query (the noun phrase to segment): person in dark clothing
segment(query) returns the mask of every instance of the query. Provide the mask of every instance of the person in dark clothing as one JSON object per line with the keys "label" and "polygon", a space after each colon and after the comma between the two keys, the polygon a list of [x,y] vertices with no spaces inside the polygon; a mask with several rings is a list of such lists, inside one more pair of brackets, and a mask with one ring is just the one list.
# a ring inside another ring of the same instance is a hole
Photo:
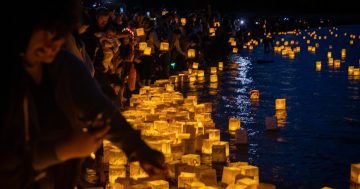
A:
{"label": "person in dark clothing", "polygon": [[[9,19],[11,28],[7,32],[13,41],[8,43],[7,55],[14,63],[3,66],[11,75],[7,79],[1,78],[6,91],[1,101],[1,126],[0,145],[2,149],[1,153],[0,178],[0,188],[73,188],[76,177],[78,161],[74,158],[79,158],[87,156],[98,148],[105,136],[124,151],[130,160],[139,160],[144,170],[151,174],[162,174],[164,158],[160,152],[153,150],[142,141],[138,132],[132,129],[113,103],[104,95],[86,67],[79,59],[69,53],[60,50],[66,36],[75,28],[80,11],[80,2],[72,0],[56,0],[52,1],[39,0],[35,1],[21,1],[20,13],[27,16],[17,15]],[[42,179],[43,175],[47,177]]]}

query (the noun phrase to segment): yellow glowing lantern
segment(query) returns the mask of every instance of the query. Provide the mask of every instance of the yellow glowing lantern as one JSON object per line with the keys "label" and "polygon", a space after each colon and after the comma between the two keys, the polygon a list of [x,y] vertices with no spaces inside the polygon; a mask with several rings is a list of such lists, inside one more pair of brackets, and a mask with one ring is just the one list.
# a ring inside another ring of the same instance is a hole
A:
{"label": "yellow glowing lantern", "polygon": [[334,60],[334,67],[336,68],[340,68],[341,62],[338,58],[337,60]]}
{"label": "yellow glowing lantern", "polygon": [[203,139],[202,142],[202,153],[205,154],[211,154],[212,152],[212,146],[215,141],[208,139]]}
{"label": "yellow glowing lantern", "polygon": [[198,69],[199,64],[195,62],[193,62],[192,67],[194,69]]}
{"label": "yellow glowing lantern", "polygon": [[188,52],[188,58],[195,58],[195,49],[189,49]]}
{"label": "yellow glowing lantern", "polygon": [[324,37],[324,40],[328,39],[327,38],[326,34]]}
{"label": "yellow glowing lantern", "polygon": [[211,75],[210,78],[210,82],[213,83],[218,82],[218,76],[216,75]]}
{"label": "yellow glowing lantern", "polygon": [[141,167],[139,162],[134,162],[130,163],[130,178],[134,179],[135,180],[139,179],[140,178],[144,178],[148,177],[148,175]]}
{"label": "yellow glowing lantern", "polygon": [[328,52],[327,55],[328,58],[331,58],[332,56],[332,52]]}
{"label": "yellow glowing lantern", "polygon": [[319,47],[319,43],[316,43],[315,46],[317,49]]}
{"label": "yellow glowing lantern", "polygon": [[160,51],[169,51],[169,43],[165,42],[161,42],[160,45]]}
{"label": "yellow glowing lantern", "polygon": [[344,36],[347,36],[347,33],[345,31]]}
{"label": "yellow glowing lantern", "polygon": [[281,41],[284,42],[286,40],[283,38],[281,38]]}
{"label": "yellow glowing lantern", "polygon": [[184,26],[185,26],[187,22],[186,18],[181,18],[181,25]]}
{"label": "yellow glowing lantern", "polygon": [[336,35],[333,37],[337,38],[338,36],[338,34],[334,34]]}
{"label": "yellow glowing lantern", "polygon": [[163,180],[157,180],[153,181],[150,181],[146,183],[152,188],[150,189],[169,189],[169,183],[167,181]]}
{"label": "yellow glowing lantern", "polygon": [[312,50],[312,46],[308,46],[308,51],[311,51]]}
{"label": "yellow glowing lantern", "polygon": [[276,41],[276,44],[277,46],[281,44],[280,43],[279,41]]}
{"label": "yellow glowing lantern", "polygon": [[290,42],[291,45],[294,45],[295,43],[294,39],[293,41],[292,39]]}
{"label": "yellow glowing lantern", "polygon": [[232,132],[236,131],[236,130],[240,129],[241,125],[240,119],[238,118],[230,118],[229,121],[229,131]]}
{"label": "yellow glowing lantern", "polygon": [[277,110],[285,110],[286,108],[286,99],[276,99],[275,102],[276,107],[274,108]]}
{"label": "yellow glowing lantern", "polygon": [[309,44],[310,44],[310,40],[307,40],[306,43]]}
{"label": "yellow glowing lantern", "polygon": [[322,65],[321,61],[316,61],[316,71],[321,71],[321,67]]}
{"label": "yellow glowing lantern", "polygon": [[352,182],[356,184],[360,184],[360,163],[356,164],[352,164],[351,167],[351,171],[350,178],[351,182]]}
{"label": "yellow glowing lantern", "polygon": [[259,90],[251,90],[250,93],[250,100],[253,101],[259,101],[260,97],[260,95]]}
{"label": "yellow glowing lantern", "polygon": [[211,67],[211,71],[210,69],[211,74],[216,74],[217,72],[217,67]]}
{"label": "yellow glowing lantern", "polygon": [[342,49],[341,54],[342,59],[343,58],[346,57],[346,49]]}
{"label": "yellow glowing lantern", "polygon": [[314,53],[316,52],[316,47],[312,47],[311,52]]}
{"label": "yellow glowing lantern", "polygon": [[198,70],[197,72],[197,76],[200,77],[204,77],[204,70]]}
{"label": "yellow glowing lantern", "polygon": [[190,188],[191,189],[207,189],[206,185],[204,183],[197,181],[195,181],[191,183]]}
{"label": "yellow glowing lantern", "polygon": [[348,69],[348,75],[354,75],[354,66],[349,66]]}
{"label": "yellow glowing lantern", "polygon": [[221,69],[223,68],[223,62],[218,62],[218,66],[220,70]]}
{"label": "yellow glowing lantern", "polygon": [[317,38],[320,40],[323,38],[320,36]]}
{"label": "yellow glowing lantern", "polygon": [[306,36],[303,36],[303,40],[307,39],[306,38]]}
{"label": "yellow glowing lantern", "polygon": [[145,35],[144,28],[139,28],[137,29],[136,30],[136,35],[139,36],[144,36]]}
{"label": "yellow glowing lantern", "polygon": [[215,37],[215,28],[209,28],[209,35],[213,37],[214,35]]}
{"label": "yellow glowing lantern", "polygon": [[234,37],[230,37],[228,41],[230,43],[231,43],[236,40],[235,39]]}
{"label": "yellow glowing lantern", "polygon": [[332,58],[328,58],[328,63],[330,66],[334,64],[334,59]]}
{"label": "yellow glowing lantern", "polygon": [[139,45],[139,49],[140,51],[144,51],[147,47],[147,43],[145,42],[140,42]]}
{"label": "yellow glowing lantern", "polygon": [[209,140],[214,141],[220,141],[220,130],[218,129],[210,129],[206,130],[206,134],[207,132],[209,136]]}
{"label": "yellow glowing lantern", "polygon": [[243,45],[243,49],[247,49],[248,48],[247,45]]}
{"label": "yellow glowing lantern", "polygon": [[289,54],[289,58],[292,59],[296,58],[295,57],[295,54],[292,50]]}
{"label": "yellow glowing lantern", "polygon": [[350,45],[353,45],[354,44],[354,40],[350,40]]}
{"label": "yellow glowing lantern", "polygon": [[236,178],[237,175],[241,175],[241,169],[238,167],[224,167],[223,170],[222,178],[221,182],[229,185],[231,184],[235,184]]}
{"label": "yellow glowing lantern", "polygon": [[189,82],[195,82],[196,81],[196,77],[194,76],[189,76]]}
{"label": "yellow glowing lantern", "polygon": [[237,46],[237,42],[234,40],[235,41],[231,41],[231,45],[232,47],[236,47]]}
{"label": "yellow glowing lantern", "polygon": [[110,163],[109,168],[109,183],[113,184],[114,183],[115,183],[118,178],[126,178],[126,167],[123,165],[111,165]]}
{"label": "yellow glowing lantern", "polygon": [[233,48],[233,53],[236,54],[238,53],[238,48]]}
{"label": "yellow glowing lantern", "polygon": [[186,188],[191,185],[192,182],[196,181],[196,173],[182,172],[181,172],[178,178],[178,188]]}
{"label": "yellow glowing lantern", "polygon": [[286,40],[284,43],[285,46],[288,46],[289,44],[288,40],[287,42]]}
{"label": "yellow glowing lantern", "polygon": [[214,27],[220,27],[220,22],[214,22]]}
{"label": "yellow glowing lantern", "polygon": [[146,47],[144,51],[144,55],[149,56],[150,56],[152,51],[151,47]]}
{"label": "yellow glowing lantern", "polygon": [[181,158],[182,163],[189,164],[187,165],[194,166],[200,166],[201,162],[200,157],[200,155],[194,154],[186,154],[188,155],[183,155]]}
{"label": "yellow glowing lantern", "polygon": [[360,76],[360,68],[356,68],[356,70],[354,67],[354,70],[353,75],[356,76]]}

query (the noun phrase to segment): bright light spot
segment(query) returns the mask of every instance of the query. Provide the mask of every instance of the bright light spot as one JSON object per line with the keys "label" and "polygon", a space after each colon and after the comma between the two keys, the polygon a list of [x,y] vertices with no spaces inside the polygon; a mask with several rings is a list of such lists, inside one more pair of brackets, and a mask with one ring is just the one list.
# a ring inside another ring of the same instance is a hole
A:
{"label": "bright light spot", "polygon": [[241,20],[240,23],[242,25],[246,22],[243,20]]}

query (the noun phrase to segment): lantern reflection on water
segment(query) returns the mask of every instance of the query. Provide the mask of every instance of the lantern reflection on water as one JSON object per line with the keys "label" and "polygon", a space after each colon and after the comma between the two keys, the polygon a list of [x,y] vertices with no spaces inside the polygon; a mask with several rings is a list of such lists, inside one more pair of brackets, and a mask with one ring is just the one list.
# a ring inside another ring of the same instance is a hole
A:
{"label": "lantern reflection on water", "polygon": [[286,108],[286,99],[276,99],[275,102],[275,109],[278,110],[285,110]]}
{"label": "lantern reflection on water", "polygon": [[178,188],[186,188],[191,185],[191,183],[197,180],[196,175],[196,173],[181,172],[178,178]]}
{"label": "lantern reflection on water", "polygon": [[169,43],[165,42],[161,42],[160,45],[160,51],[168,51],[169,49]]}
{"label": "lantern reflection on water", "polygon": [[275,116],[277,121],[277,126],[280,127],[284,127],[286,123],[287,114],[286,110],[276,110]]}

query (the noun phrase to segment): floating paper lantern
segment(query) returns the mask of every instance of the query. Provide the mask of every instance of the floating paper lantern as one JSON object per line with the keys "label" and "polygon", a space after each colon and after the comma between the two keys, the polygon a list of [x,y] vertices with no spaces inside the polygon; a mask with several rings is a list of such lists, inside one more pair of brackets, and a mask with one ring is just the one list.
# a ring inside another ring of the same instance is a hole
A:
{"label": "floating paper lantern", "polygon": [[348,69],[348,75],[354,75],[354,66],[349,66]]}
{"label": "floating paper lantern", "polygon": [[146,47],[144,51],[144,55],[149,56],[151,55],[152,49],[151,47]]}
{"label": "floating paper lantern", "polygon": [[238,53],[238,48],[233,48],[233,53],[236,54]]}
{"label": "floating paper lantern", "polygon": [[188,52],[188,58],[195,58],[195,49],[189,49]]}
{"label": "floating paper lantern", "polygon": [[235,38],[231,37],[232,38],[229,38],[228,42],[232,44],[233,41],[235,41]]}
{"label": "floating paper lantern", "polygon": [[139,179],[140,178],[144,178],[148,177],[147,173],[142,169],[139,162],[134,162],[130,163],[130,178],[134,179],[135,180]]}
{"label": "floating paper lantern", "polygon": [[127,158],[124,152],[120,149],[116,147],[111,147],[113,148],[110,148],[108,152],[109,156],[109,164],[112,165],[126,165],[127,163]]}
{"label": "floating paper lantern", "polygon": [[338,60],[334,60],[334,67],[336,68],[340,68],[341,62],[341,61],[337,59]]}
{"label": "floating paper lantern", "polygon": [[329,66],[332,66],[334,63],[334,59],[333,58],[329,58],[328,61]]}
{"label": "floating paper lantern", "polygon": [[187,21],[187,19],[185,18],[181,18],[181,25],[184,26],[186,25]]}
{"label": "floating paper lantern", "polygon": [[187,165],[194,166],[200,166],[201,164],[200,155],[194,154],[186,154],[188,155],[183,155],[181,158],[182,163],[189,164]]}
{"label": "floating paper lantern", "polygon": [[307,40],[306,43],[309,44],[310,44],[310,40]]}
{"label": "floating paper lantern", "polygon": [[356,164],[352,164],[351,167],[351,171],[350,178],[351,182],[352,182],[356,184],[360,184],[360,163]]}
{"label": "floating paper lantern", "polygon": [[162,16],[164,16],[168,14],[168,11],[167,10],[163,10],[162,12]]}
{"label": "floating paper lantern", "polygon": [[144,36],[145,35],[144,28],[139,28],[135,30],[137,31],[136,32],[137,36]]}
{"label": "floating paper lantern", "polygon": [[275,109],[278,110],[285,110],[286,108],[286,99],[276,99],[275,102],[276,105]]}
{"label": "floating paper lantern", "polygon": [[235,41],[231,41],[231,45],[232,47],[236,47],[237,46],[237,42],[234,40]]}
{"label": "floating paper lantern", "polygon": [[214,22],[214,27],[220,27],[220,22]]}
{"label": "floating paper lantern", "polygon": [[332,52],[328,52],[327,55],[328,58],[332,58]]}
{"label": "floating paper lantern", "polygon": [[145,42],[140,42],[139,45],[139,49],[140,51],[144,51],[147,47],[147,43]]}
{"label": "floating paper lantern", "polygon": [[316,64],[316,71],[321,71],[321,65],[322,67],[321,61],[317,61]]}
{"label": "floating paper lantern", "polygon": [[350,45],[353,45],[354,44],[354,40],[350,40]]}
{"label": "floating paper lantern", "polygon": [[210,73],[212,74],[216,74],[217,72],[217,67],[211,67]]}
{"label": "floating paper lantern", "polygon": [[209,35],[211,36],[215,36],[215,28],[209,28]]}
{"label": "floating paper lantern", "polygon": [[354,67],[354,70],[353,75],[356,76],[360,76],[360,68],[356,68],[356,70]]}
{"label": "floating paper lantern", "polygon": [[204,186],[207,186],[203,183],[198,181],[195,181],[191,183],[190,188],[191,189],[206,189],[208,188]]}
{"label": "floating paper lantern", "polygon": [[167,181],[163,180],[157,180],[153,181],[150,181],[146,183],[152,188],[150,189],[169,189],[169,183]]}
{"label": "floating paper lantern", "polygon": [[192,67],[194,69],[198,69],[199,65],[199,63],[193,62]]}
{"label": "floating paper lantern", "polygon": [[342,49],[341,53],[341,57],[344,58],[346,57],[346,49]]}
{"label": "floating paper lantern", "polygon": [[295,53],[291,51],[289,54],[289,58],[292,59],[296,58],[295,57]]}
{"label": "floating paper lantern", "polygon": [[185,188],[191,185],[191,183],[197,180],[196,177],[196,173],[182,172],[181,172],[178,178],[178,188]]}
{"label": "floating paper lantern", "polygon": [[204,70],[198,70],[197,72],[197,76],[200,77],[204,77]]}
{"label": "floating paper lantern", "polygon": [[209,129],[205,132],[209,134],[209,140],[216,141],[220,141],[220,130],[218,129]]}
{"label": "floating paper lantern", "polygon": [[235,184],[236,179],[235,181],[237,175],[241,175],[241,169],[237,167],[224,167],[223,169],[222,178],[221,182],[229,185],[231,184]]}
{"label": "floating paper lantern", "polygon": [[253,101],[259,101],[260,97],[260,95],[259,90],[251,90],[250,93],[250,100]]}
{"label": "floating paper lantern", "polygon": [[211,83],[215,83],[218,82],[218,76],[216,75],[211,75],[210,77],[210,81]]}
{"label": "floating paper lantern", "polygon": [[123,165],[111,165],[110,163],[109,168],[109,183],[115,183],[118,178],[126,178],[126,167]]}
{"label": "floating paper lantern", "polygon": [[212,146],[212,162],[225,162],[227,161],[227,157],[229,157],[229,144],[228,142],[218,141],[219,142],[215,142]]}
{"label": "floating paper lantern", "polygon": [[169,51],[169,43],[165,42],[161,42],[160,45],[160,51]]}
{"label": "floating paper lantern", "polygon": [[223,68],[223,62],[218,62],[218,66],[220,70],[221,69]]}
{"label": "floating paper lantern", "polygon": [[196,80],[196,76],[191,75],[190,77],[189,75],[189,82],[195,82]]}
{"label": "floating paper lantern", "polygon": [[238,118],[230,118],[229,121],[229,129],[230,133],[231,131],[233,132],[239,129],[240,129],[240,124],[241,126],[240,119]]}

